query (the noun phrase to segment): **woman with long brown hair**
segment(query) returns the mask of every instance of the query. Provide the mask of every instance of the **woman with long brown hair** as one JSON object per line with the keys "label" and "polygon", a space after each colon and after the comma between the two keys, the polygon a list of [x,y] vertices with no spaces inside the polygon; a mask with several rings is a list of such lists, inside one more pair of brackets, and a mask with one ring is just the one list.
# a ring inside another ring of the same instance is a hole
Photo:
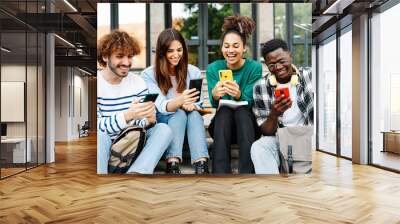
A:
{"label": "woman with long brown hair", "polygon": [[148,85],[150,93],[158,93],[159,95],[155,103],[157,111],[157,122],[169,124],[173,132],[173,140],[166,152],[167,168],[166,172],[175,174],[180,173],[179,165],[182,160],[182,150],[186,131],[189,145],[192,163],[196,174],[201,174],[208,173],[208,166],[207,162],[209,157],[204,126],[202,117],[197,110],[201,107],[202,102],[196,102],[200,96],[196,89],[188,89],[190,80],[201,78],[200,70],[195,66],[188,64],[188,53],[184,38],[177,30],[170,28],[161,32],[158,38],[156,49],[155,65],[148,68],[143,71],[142,75]]}

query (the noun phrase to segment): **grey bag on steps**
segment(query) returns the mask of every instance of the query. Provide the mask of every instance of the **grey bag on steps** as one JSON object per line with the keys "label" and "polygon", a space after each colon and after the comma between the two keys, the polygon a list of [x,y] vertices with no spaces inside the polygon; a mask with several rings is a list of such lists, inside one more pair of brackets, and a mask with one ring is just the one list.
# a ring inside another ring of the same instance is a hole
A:
{"label": "grey bag on steps", "polygon": [[280,147],[280,173],[290,173],[301,174],[310,173],[312,169],[312,146],[313,126],[290,126],[288,127],[278,128],[277,132],[277,136]]}

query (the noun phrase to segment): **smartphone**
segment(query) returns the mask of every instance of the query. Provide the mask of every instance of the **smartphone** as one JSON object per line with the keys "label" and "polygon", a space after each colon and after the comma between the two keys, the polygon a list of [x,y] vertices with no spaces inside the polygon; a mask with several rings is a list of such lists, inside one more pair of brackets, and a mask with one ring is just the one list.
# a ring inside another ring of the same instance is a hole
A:
{"label": "smartphone", "polygon": [[[197,92],[198,91],[200,93],[199,95],[201,94],[202,86],[202,84],[203,80],[201,79],[192,79],[191,81],[190,79],[189,88],[190,89],[191,89],[195,88]],[[199,97],[196,102],[200,101],[200,97]]]}
{"label": "smartphone", "polygon": [[159,94],[147,94],[141,102],[148,102],[150,101],[155,102]]}
{"label": "smartphone", "polygon": [[291,96],[290,95],[288,87],[283,87],[285,88],[276,88],[275,91],[275,97],[277,98],[281,96],[282,94],[286,100],[287,99]]}
{"label": "smartphone", "polygon": [[219,70],[219,73],[220,81],[233,81],[233,75],[232,70]]}

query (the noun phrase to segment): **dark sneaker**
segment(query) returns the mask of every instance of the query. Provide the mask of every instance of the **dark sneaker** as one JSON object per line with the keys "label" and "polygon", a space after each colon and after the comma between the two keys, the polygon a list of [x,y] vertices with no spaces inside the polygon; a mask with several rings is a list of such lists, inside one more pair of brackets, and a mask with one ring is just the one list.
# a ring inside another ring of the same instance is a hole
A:
{"label": "dark sneaker", "polygon": [[194,163],[195,174],[209,174],[209,170],[207,161],[199,161]]}
{"label": "dark sneaker", "polygon": [[167,161],[166,169],[166,173],[169,174],[178,174],[182,173],[180,171],[179,162],[170,162],[168,163]]}

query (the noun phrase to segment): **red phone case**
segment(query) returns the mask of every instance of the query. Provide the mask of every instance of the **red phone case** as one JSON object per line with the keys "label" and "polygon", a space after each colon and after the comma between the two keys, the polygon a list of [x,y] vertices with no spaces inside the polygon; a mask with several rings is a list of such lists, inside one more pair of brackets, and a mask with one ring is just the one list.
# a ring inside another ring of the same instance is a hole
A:
{"label": "red phone case", "polygon": [[290,96],[289,90],[288,87],[283,87],[285,88],[279,88],[275,89],[275,97],[277,98],[281,96],[282,95],[284,95],[285,99],[289,98]]}

